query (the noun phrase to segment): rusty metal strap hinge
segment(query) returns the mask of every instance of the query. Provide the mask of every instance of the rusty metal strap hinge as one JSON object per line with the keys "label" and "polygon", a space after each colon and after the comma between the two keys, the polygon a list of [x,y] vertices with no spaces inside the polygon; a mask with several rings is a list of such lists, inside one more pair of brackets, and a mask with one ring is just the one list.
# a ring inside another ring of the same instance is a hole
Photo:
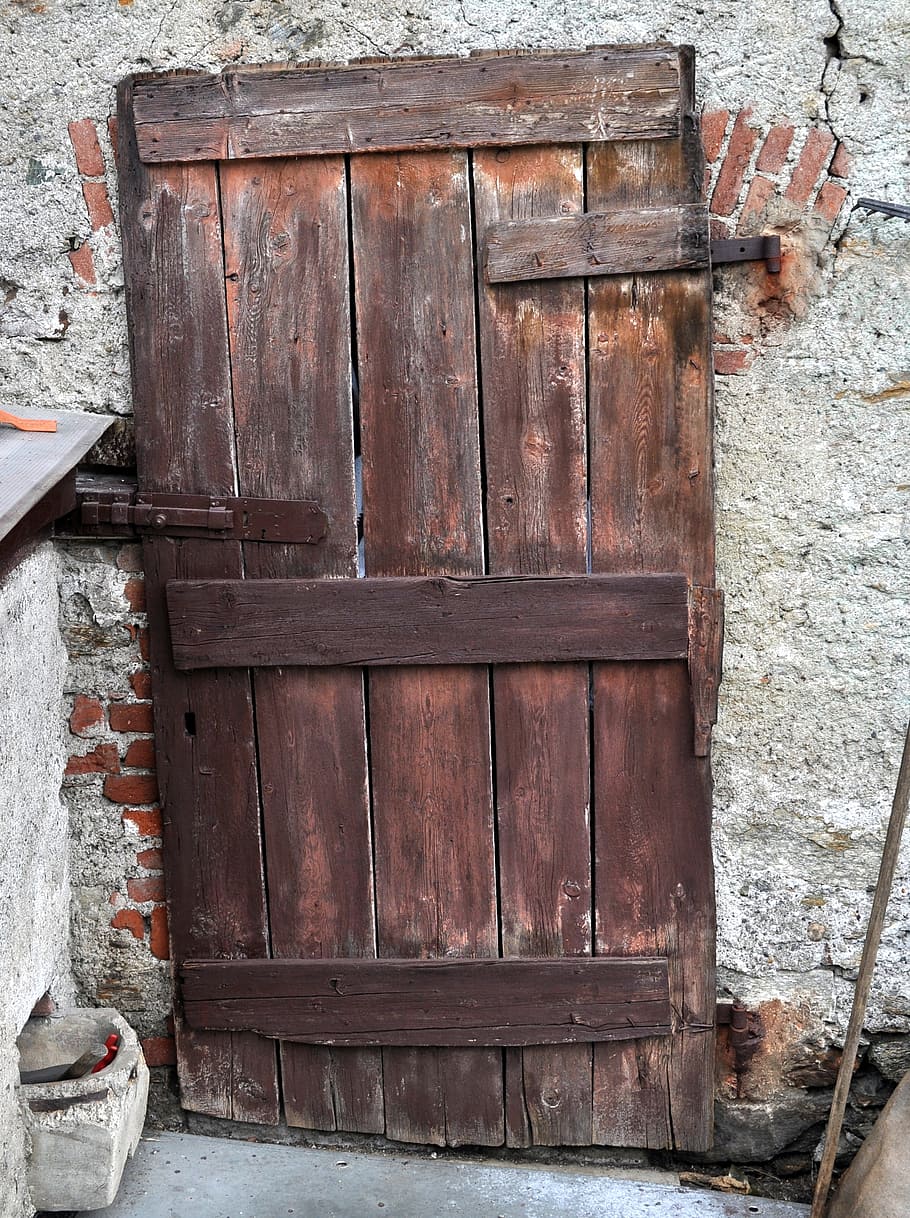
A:
{"label": "rusty metal strap hinge", "polygon": [[316,544],[324,537],[327,529],[327,517],[316,502],[305,500],[297,501],[137,492],[134,496],[127,491],[89,492],[81,496],[79,523],[87,529],[103,530],[105,525],[144,534],[285,543]]}
{"label": "rusty metal strap hinge", "polygon": [[734,239],[720,239],[711,241],[710,246],[712,265],[746,261],[765,261],[767,273],[776,274],[781,272],[781,243],[779,235],[763,235],[763,236]]}

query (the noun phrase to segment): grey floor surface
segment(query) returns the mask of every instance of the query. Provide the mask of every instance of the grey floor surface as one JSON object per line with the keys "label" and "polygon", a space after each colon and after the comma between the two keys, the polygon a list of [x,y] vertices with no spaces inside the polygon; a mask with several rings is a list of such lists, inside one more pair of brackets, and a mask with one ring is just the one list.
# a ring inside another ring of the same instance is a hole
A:
{"label": "grey floor surface", "polygon": [[608,1175],[598,1169],[539,1166],[302,1148],[169,1133],[143,1137],[134,1159],[128,1163],[118,1198],[112,1206],[93,1212],[99,1218],[304,1218],[433,1218],[437,1215],[458,1218],[726,1218],[800,1218],[810,1207],[752,1197],[729,1196]]}

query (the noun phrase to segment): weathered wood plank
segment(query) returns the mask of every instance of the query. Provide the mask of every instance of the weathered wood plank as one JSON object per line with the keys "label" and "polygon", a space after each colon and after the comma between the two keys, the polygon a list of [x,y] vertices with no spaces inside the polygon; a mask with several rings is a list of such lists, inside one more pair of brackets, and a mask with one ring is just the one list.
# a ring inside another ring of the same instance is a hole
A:
{"label": "weathered wood plank", "polygon": [[[351,183],[363,466],[365,564],[369,576],[437,574],[480,575],[483,565],[471,221],[466,155],[447,153],[351,158]],[[457,667],[440,670],[423,667],[370,671],[369,690],[379,956],[497,956],[488,680],[484,669]],[[503,1139],[501,1054],[492,1050],[384,1050],[383,1054],[387,1135],[404,1140],[498,1145]]]}
{"label": "weathered wood plank", "polygon": [[[118,93],[120,200],[127,298],[131,321],[130,342],[140,490],[218,494],[235,494],[230,379],[218,193],[214,166],[146,168],[140,164],[134,136],[131,87],[127,81]],[[158,768],[163,807],[165,864],[173,955],[178,962],[190,955],[265,956],[268,948],[250,681],[244,673],[178,674],[171,661],[164,593],[166,579],[182,576],[238,577],[243,570],[238,542],[174,541],[162,538],[144,541]],[[177,1053],[183,1107],[229,1119],[268,1123],[279,1120],[275,1047],[248,1033],[228,1034],[190,1031],[177,1011]]]}
{"label": "weathered wood plank", "polygon": [[680,121],[678,53],[671,47],[628,47],[536,55],[517,53],[490,59],[403,60],[333,67],[229,71],[219,75],[140,77],[134,85],[141,159],[152,162],[353,153],[592,140],[654,139],[678,135]]}
{"label": "weathered wood plank", "polygon": [[[245,544],[246,573],[260,586],[266,577],[356,576],[357,533],[354,488],[346,174],[340,157],[285,162],[271,161],[222,166],[221,180],[239,484],[245,494],[294,499],[315,491],[332,520],[321,547]],[[272,951],[278,957],[375,954],[363,683],[359,673],[294,670],[260,670],[254,674],[257,735],[265,835]],[[312,1128],[382,1133],[381,1056],[374,1050],[337,1050],[290,1044],[281,1048],[284,1108],[288,1124]]]}
{"label": "weathered wood plank", "polygon": [[[575,282],[491,286],[478,277],[489,566],[493,573],[557,574],[586,571],[585,285]],[[548,665],[496,668],[493,673],[501,944],[506,955],[581,956],[591,952],[591,916],[587,665]],[[592,1078],[590,1045],[537,1047],[506,1052],[506,1132],[509,1145],[589,1144],[591,1140]],[[572,146],[485,151],[473,155],[477,239],[492,225],[544,215],[570,215],[583,210],[582,150]]]}
{"label": "weathered wood plank", "polygon": [[712,726],[717,719],[719,686],[722,673],[723,641],[724,595],[720,589],[694,586],[690,588],[689,669],[695,730],[694,748],[697,756],[709,756]]}
{"label": "weathered wood plank", "polygon": [[167,591],[175,663],[180,668],[238,666],[364,666],[515,663],[531,661],[684,658],[688,655],[688,586],[684,577],[675,575],[582,577],[503,576],[478,579],[426,578],[370,578],[347,581],[286,579],[282,580],[174,582]]}
{"label": "weathered wood plank", "polygon": [[[595,1048],[595,1140],[606,1143],[705,1150],[712,1138],[714,979],[714,911],[710,819],[710,774],[707,761],[693,756],[693,719],[686,668],[677,662],[594,666],[595,743],[594,788],[596,952],[635,955],[648,952],[669,955],[675,1034],[665,1040]],[[689,270],[593,280],[589,287],[592,550],[594,571],[684,570],[694,584],[710,587],[714,581],[710,272]],[[693,115],[691,55],[684,51],[684,135],[676,141],[591,146],[587,155],[588,207],[599,209],[673,205],[701,200],[703,162]]]}
{"label": "weathered wood plank", "polygon": [[670,1033],[670,1017],[667,960],[594,959],[430,960],[416,961],[288,960],[234,964],[217,961],[187,963],[181,972],[188,1020],[196,1027],[254,1030],[263,1035],[329,1045],[467,1046],[573,1044]]}
{"label": "weathered wood plank", "polygon": [[557,216],[503,223],[490,227],[485,234],[484,257],[486,279],[491,283],[564,277],[613,275],[708,266],[710,245],[707,210],[703,204],[685,204],[674,207],[619,210],[604,213],[588,212],[575,216]]}

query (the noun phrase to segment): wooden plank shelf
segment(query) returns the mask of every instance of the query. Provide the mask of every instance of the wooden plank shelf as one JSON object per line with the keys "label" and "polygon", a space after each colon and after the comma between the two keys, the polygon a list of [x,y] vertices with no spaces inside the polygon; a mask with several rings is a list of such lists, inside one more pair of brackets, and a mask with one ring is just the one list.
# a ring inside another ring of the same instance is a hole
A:
{"label": "wooden plank shelf", "polygon": [[362,959],[187,961],[181,969],[185,1017],[191,1027],[243,1031],[304,1043],[343,1046],[512,1046],[600,1042],[671,1033],[671,1016],[666,958],[547,959],[367,960]]}
{"label": "wooden plank shelf", "polygon": [[76,501],[74,469],[113,421],[109,416],[34,408],[16,407],[16,415],[28,419],[54,420],[57,424],[56,431],[23,431],[0,425],[0,570],[7,568],[21,546],[52,521],[73,508]]}

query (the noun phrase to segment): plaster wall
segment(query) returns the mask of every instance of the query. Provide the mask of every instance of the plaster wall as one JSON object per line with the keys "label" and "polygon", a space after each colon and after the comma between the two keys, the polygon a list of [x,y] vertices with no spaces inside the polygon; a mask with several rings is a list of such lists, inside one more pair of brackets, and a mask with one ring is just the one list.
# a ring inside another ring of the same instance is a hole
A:
{"label": "plaster wall", "polygon": [[[726,670],[715,740],[718,955],[724,990],[761,1007],[768,1034],[751,1077],[719,1080],[724,1154],[737,1145],[746,1158],[776,1153],[821,1119],[818,1087],[832,1080],[837,1039],[845,1027],[910,700],[910,516],[910,227],[852,209],[860,195],[910,203],[910,15],[903,0],[627,0],[557,3],[552,0],[314,0],[69,0],[15,0],[3,12],[0,103],[0,353],[5,399],[128,415],[131,408],[117,230],[104,205],[104,186],[114,193],[112,148],[106,132],[116,81],[129,71],[184,66],[214,69],[249,61],[464,52],[473,48],[563,46],[664,39],[696,46],[699,95],[718,138],[712,174],[717,233],[779,230],[785,243],[785,274],[774,284],[754,266],[716,273],[718,579],[728,592]],[[74,959],[83,999],[92,1002],[113,976],[147,1035],[162,1039],[166,999],[163,968],[150,957],[152,905],[133,901],[133,928],[116,902],[136,875],[135,824],[102,794],[106,780],[88,777],[70,791],[79,890],[74,913]],[[69,690],[128,697],[135,649],[112,644],[114,605],[134,628],[114,550],[74,548],[67,557],[63,618],[109,642],[75,649]],[[889,915],[868,1022],[874,1062],[892,1079],[910,1064],[910,855],[905,850]],[[779,175],[752,197],[769,131],[794,129]],[[100,133],[102,162],[77,161],[66,124],[88,118]],[[792,187],[813,140],[825,150],[809,196]],[[819,203],[826,163],[851,194]],[[753,1133],[763,1111],[787,1117],[764,1144]],[[103,900],[113,901],[122,925],[112,928]],[[113,460],[129,461],[126,430]]]}
{"label": "plaster wall", "polygon": [[24,1173],[24,1132],[15,1084],[18,1080],[17,1037],[36,1002],[50,989],[59,1000],[67,1001],[69,982],[67,946],[69,903],[67,815],[59,796],[64,757],[60,710],[68,659],[58,629],[58,558],[51,544],[44,544],[0,582],[0,859],[0,1149],[0,1217],[13,1218],[32,1213]]}

